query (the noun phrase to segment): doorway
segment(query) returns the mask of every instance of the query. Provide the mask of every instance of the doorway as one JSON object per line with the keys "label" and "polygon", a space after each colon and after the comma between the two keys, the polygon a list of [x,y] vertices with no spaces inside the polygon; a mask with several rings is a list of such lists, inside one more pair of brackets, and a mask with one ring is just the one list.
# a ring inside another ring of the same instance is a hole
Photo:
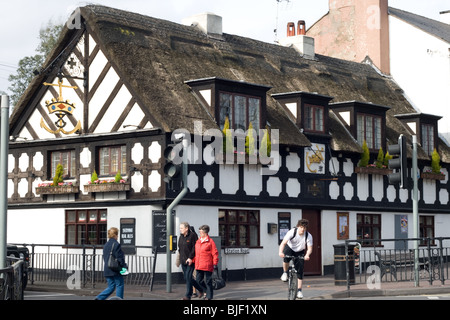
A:
{"label": "doorway", "polygon": [[304,209],[302,212],[302,218],[309,220],[308,231],[313,237],[313,252],[310,257],[309,261],[305,262],[304,273],[306,275],[321,275],[322,271],[321,256],[322,256],[321,249],[321,222],[320,215],[321,211],[317,210]]}

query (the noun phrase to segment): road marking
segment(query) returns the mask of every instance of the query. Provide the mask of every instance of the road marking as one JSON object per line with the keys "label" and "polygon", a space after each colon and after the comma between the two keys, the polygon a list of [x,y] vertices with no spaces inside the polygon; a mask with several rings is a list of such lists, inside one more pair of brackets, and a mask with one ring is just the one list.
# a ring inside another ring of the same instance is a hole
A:
{"label": "road marking", "polygon": [[47,297],[64,296],[74,296],[74,294],[66,294],[62,293],[50,294],[42,294],[36,293],[38,294],[25,294],[24,297]]}
{"label": "road marking", "polygon": [[433,300],[439,300],[439,297],[437,296],[428,296],[428,299]]}

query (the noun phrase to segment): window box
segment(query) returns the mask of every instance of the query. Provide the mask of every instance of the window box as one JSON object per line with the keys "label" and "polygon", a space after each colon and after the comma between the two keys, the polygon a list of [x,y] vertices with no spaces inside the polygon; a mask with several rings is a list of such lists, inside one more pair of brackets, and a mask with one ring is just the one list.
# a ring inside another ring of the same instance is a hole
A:
{"label": "window box", "polygon": [[79,186],[69,185],[66,185],[62,186],[46,186],[36,187],[36,194],[46,195],[49,194],[64,194],[79,193]]}
{"label": "window box", "polygon": [[215,157],[215,163],[224,164],[244,164],[267,165],[271,165],[273,161],[273,158],[269,157],[263,157],[262,162],[259,156],[259,155],[240,154],[236,153],[218,153]]}
{"label": "window box", "polygon": [[386,168],[368,167],[355,167],[355,173],[368,174],[387,175],[393,172],[392,170]]}
{"label": "window box", "polygon": [[128,191],[131,189],[131,185],[128,183],[102,183],[98,184],[90,184],[84,185],[84,191],[87,192],[91,193],[108,192],[115,192]]}
{"label": "window box", "polygon": [[444,180],[445,178],[445,174],[438,173],[426,172],[422,172],[421,174],[421,178],[425,179],[434,180]]}

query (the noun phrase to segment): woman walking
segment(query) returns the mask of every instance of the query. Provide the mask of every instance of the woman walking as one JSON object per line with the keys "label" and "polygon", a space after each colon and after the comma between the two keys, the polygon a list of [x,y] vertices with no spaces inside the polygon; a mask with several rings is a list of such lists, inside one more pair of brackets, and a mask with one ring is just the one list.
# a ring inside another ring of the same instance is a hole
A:
{"label": "woman walking", "polygon": [[195,248],[195,256],[194,260],[195,264],[195,268],[197,273],[196,280],[199,285],[204,289],[200,291],[206,292],[206,300],[210,300],[213,299],[212,274],[214,270],[217,266],[219,261],[218,251],[214,241],[210,238],[208,234],[210,229],[208,225],[202,225],[199,229],[199,238],[196,243]]}
{"label": "woman walking", "polygon": [[[123,252],[120,243],[117,241],[119,229],[113,227],[108,230],[108,236],[109,240],[105,245],[103,249],[104,269],[104,275],[107,281],[108,287],[96,297],[96,300],[106,300],[116,289],[116,296],[121,299],[123,299],[124,291],[124,282],[122,274],[123,272],[125,274],[128,267],[125,261]],[[111,252],[114,257],[118,260],[119,264],[122,268],[121,272],[111,270],[108,266],[108,260]]]}

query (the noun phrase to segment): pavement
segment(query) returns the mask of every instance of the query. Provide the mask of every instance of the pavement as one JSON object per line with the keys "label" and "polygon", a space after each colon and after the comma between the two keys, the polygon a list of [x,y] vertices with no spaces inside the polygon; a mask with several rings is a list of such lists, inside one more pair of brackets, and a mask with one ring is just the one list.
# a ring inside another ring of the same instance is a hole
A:
{"label": "pavement", "polygon": [[[304,300],[325,300],[368,297],[387,297],[411,295],[427,295],[450,294],[450,281],[448,280],[443,284],[439,281],[433,281],[432,285],[422,279],[417,287],[413,281],[381,282],[377,286],[366,283],[351,285],[349,291],[346,285],[336,285],[334,275],[304,277],[303,287]],[[214,291],[214,300],[287,300],[287,284],[279,279],[261,279],[263,280],[228,281],[226,287],[220,290]],[[152,292],[148,286],[141,286],[125,285],[125,300],[143,299],[154,300],[181,300],[185,291],[185,284],[174,283],[168,291],[165,283],[155,283]],[[106,287],[104,283],[97,284],[96,288],[68,289],[65,283],[36,283],[28,285],[26,291],[36,291],[69,293],[81,296],[90,296],[94,297]],[[197,297],[192,300],[199,300]]]}

